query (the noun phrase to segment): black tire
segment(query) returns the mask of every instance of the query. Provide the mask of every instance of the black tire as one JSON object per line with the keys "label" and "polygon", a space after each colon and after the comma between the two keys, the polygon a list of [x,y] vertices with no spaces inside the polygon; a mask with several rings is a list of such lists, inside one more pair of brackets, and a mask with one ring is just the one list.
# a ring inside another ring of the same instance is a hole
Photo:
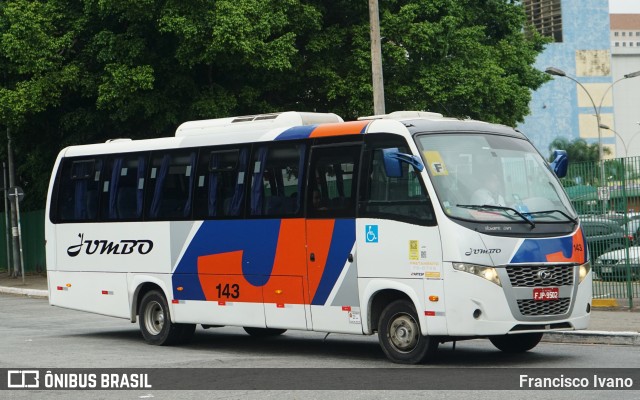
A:
{"label": "black tire", "polygon": [[286,329],[266,328],[244,327],[245,332],[254,337],[271,337],[280,335],[286,332]]}
{"label": "black tire", "polygon": [[378,337],[381,348],[390,361],[395,363],[404,364],[416,364],[421,363],[433,357],[438,347],[439,341],[435,338],[427,336],[422,336],[419,321],[414,307],[412,303],[406,300],[397,300],[388,305],[382,312],[380,318],[378,326]]}
{"label": "black tire", "polygon": [[189,342],[191,339],[195,330],[196,324],[175,324],[171,322],[168,304],[163,294],[159,291],[153,290],[145,294],[141,300],[138,317],[140,329],[145,340],[148,344],[155,345],[166,346]]}
{"label": "black tire", "polygon": [[518,334],[495,336],[489,338],[492,344],[501,351],[508,353],[522,353],[532,349],[539,343],[544,333],[527,333],[525,334]]}

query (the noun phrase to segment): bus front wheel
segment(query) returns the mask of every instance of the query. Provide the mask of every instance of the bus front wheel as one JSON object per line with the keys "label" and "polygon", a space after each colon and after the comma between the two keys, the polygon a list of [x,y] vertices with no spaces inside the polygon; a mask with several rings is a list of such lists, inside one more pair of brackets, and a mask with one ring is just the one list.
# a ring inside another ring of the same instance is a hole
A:
{"label": "bus front wheel", "polygon": [[145,294],[140,304],[139,321],[139,325],[143,336],[147,343],[154,345],[171,345],[185,343],[190,341],[195,330],[196,324],[176,324],[171,322],[168,305],[167,301],[162,293],[154,290]]}
{"label": "bus front wheel", "polygon": [[378,329],[378,338],[382,349],[386,356],[394,363],[409,364],[417,364],[425,361],[434,355],[439,344],[436,338],[422,335],[416,311],[412,303],[406,300],[398,300],[391,303],[382,311],[379,322]]}
{"label": "bus front wheel", "polygon": [[501,351],[508,353],[521,353],[533,349],[540,341],[544,333],[527,333],[525,334],[515,334],[498,336],[494,336],[489,338],[492,344]]}

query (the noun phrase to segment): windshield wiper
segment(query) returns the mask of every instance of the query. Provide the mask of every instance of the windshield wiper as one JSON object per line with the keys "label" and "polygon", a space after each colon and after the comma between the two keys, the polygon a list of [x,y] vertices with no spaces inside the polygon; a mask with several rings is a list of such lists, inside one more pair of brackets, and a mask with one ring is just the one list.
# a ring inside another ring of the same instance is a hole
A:
{"label": "windshield wiper", "polygon": [[464,205],[458,204],[455,206],[462,208],[474,209],[475,210],[491,209],[507,211],[511,211],[520,217],[526,222],[530,224],[535,229],[535,223],[529,218],[528,218],[522,213],[513,208],[509,207],[490,205]]}
{"label": "windshield wiper", "polygon": [[559,213],[565,217],[574,224],[577,224],[577,219],[570,216],[566,213],[560,210],[554,209],[552,210],[541,211],[531,212],[527,212],[523,214],[528,215],[533,215],[544,214]]}

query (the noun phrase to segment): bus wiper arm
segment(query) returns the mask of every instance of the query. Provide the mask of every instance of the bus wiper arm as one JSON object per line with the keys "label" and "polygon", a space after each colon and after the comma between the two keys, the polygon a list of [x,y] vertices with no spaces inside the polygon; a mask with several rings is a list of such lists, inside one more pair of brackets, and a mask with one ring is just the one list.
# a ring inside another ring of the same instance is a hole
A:
{"label": "bus wiper arm", "polygon": [[457,204],[456,206],[461,208],[476,209],[474,210],[491,209],[509,211],[513,212],[520,217],[526,222],[530,224],[535,229],[535,224],[532,220],[528,218],[522,213],[513,208],[509,207],[502,206],[488,205],[465,205]]}
{"label": "bus wiper arm", "polygon": [[548,214],[555,213],[555,212],[559,213],[564,216],[570,221],[574,224],[577,224],[577,219],[570,216],[566,213],[561,210],[554,209],[552,210],[541,211],[531,212],[526,212],[525,215],[529,215]]}

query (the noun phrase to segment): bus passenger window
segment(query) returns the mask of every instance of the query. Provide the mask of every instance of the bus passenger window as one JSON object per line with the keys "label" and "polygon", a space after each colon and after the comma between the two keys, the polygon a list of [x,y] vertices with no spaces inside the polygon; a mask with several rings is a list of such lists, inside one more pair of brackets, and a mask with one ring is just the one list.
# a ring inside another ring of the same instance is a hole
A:
{"label": "bus passenger window", "polygon": [[301,207],[301,198],[299,194],[303,186],[305,144],[286,143],[259,147],[255,153],[252,165],[252,175],[250,213],[254,216],[293,216],[299,214]]}
{"label": "bus passenger window", "polygon": [[195,187],[194,210],[194,218],[199,219],[232,217],[241,215],[244,195],[246,168],[249,150],[247,147],[240,149],[218,150],[205,149],[201,151],[200,160],[198,164]]}
{"label": "bus passenger window", "polygon": [[97,216],[99,197],[99,188],[100,176],[102,169],[102,159],[85,159],[83,160],[67,160],[63,161],[59,187],[58,192],[57,219],[63,222],[68,221],[78,222],[95,220]]}
{"label": "bus passenger window", "polygon": [[355,200],[357,183],[357,169],[360,156],[361,145],[348,144],[341,146],[316,147],[312,149],[312,156],[308,194],[308,216],[314,218],[355,217]]}
{"label": "bus passenger window", "polygon": [[153,154],[149,168],[149,183],[147,191],[147,218],[152,219],[185,219],[191,216],[192,191],[195,173],[196,150],[191,150],[185,151],[160,152]]}
{"label": "bus passenger window", "polygon": [[131,220],[140,219],[142,214],[145,177],[147,154],[126,154],[112,157],[109,161],[103,186],[102,216],[103,220]]}

